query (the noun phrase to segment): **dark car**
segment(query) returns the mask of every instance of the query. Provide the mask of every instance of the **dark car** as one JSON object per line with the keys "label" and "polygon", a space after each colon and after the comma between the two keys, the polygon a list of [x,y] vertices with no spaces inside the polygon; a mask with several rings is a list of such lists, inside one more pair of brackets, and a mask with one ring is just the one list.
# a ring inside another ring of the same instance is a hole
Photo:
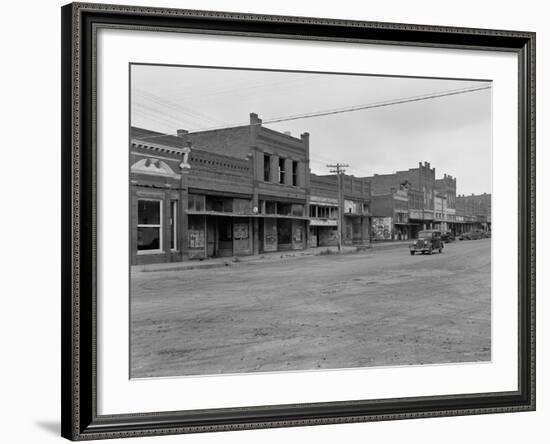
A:
{"label": "dark car", "polygon": [[459,236],[459,240],[475,240],[482,239],[484,236],[482,231],[478,230],[474,230],[467,232],[463,233]]}
{"label": "dark car", "polygon": [[451,232],[443,232],[441,236],[443,242],[447,243],[455,241],[455,235]]}
{"label": "dark car", "polygon": [[470,232],[470,237],[472,240],[476,240],[484,238],[483,231],[479,230],[474,230]]}
{"label": "dark car", "polygon": [[441,236],[441,232],[437,230],[423,230],[418,233],[418,238],[411,243],[409,248],[410,250],[410,254],[413,255],[417,252],[432,254],[435,250],[442,254],[444,243]]}

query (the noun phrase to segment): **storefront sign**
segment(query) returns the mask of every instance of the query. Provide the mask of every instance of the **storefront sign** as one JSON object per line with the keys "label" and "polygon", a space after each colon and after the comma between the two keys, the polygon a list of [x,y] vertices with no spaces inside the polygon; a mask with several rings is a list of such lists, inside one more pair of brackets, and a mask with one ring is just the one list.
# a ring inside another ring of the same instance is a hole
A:
{"label": "storefront sign", "polygon": [[204,248],[205,244],[205,241],[204,230],[199,230],[189,229],[189,248]]}

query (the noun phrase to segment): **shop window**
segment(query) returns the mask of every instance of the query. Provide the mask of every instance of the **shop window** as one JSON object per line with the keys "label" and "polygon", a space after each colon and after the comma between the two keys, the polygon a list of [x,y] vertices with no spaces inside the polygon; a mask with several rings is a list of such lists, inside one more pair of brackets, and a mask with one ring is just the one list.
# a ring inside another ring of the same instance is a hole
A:
{"label": "shop window", "polygon": [[277,214],[282,215],[291,215],[292,213],[292,204],[286,203],[278,203],[277,206]]}
{"label": "shop window", "polygon": [[209,211],[221,212],[232,213],[233,211],[233,198],[211,197],[207,197],[206,202],[206,210]]}
{"label": "shop window", "polygon": [[283,158],[279,158],[278,161],[279,179],[279,183],[281,184],[285,184],[286,173],[285,168],[285,159]]}
{"label": "shop window", "polygon": [[291,210],[291,214],[294,216],[303,216],[304,214],[304,206],[300,204],[293,204]]}
{"label": "shop window", "polygon": [[265,202],[266,214],[277,214],[277,202],[267,201]]}
{"label": "shop window", "polygon": [[271,156],[269,155],[264,155],[264,181],[269,182],[271,179]]}
{"label": "shop window", "polygon": [[294,186],[298,186],[298,163],[297,161],[293,161],[292,164],[292,185]]}
{"label": "shop window", "polygon": [[138,251],[147,252],[162,251],[162,200],[138,199],[138,210],[137,245]]}

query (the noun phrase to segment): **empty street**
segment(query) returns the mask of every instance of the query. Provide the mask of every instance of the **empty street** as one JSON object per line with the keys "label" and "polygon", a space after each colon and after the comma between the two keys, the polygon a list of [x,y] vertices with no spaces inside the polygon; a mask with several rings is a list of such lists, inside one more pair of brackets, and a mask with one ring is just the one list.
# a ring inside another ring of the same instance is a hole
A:
{"label": "empty street", "polygon": [[143,377],[342,368],[373,366],[486,361],[491,359],[490,326],[491,301],[490,294],[490,239],[447,243],[442,254],[411,256],[406,245],[342,255],[336,254],[242,262],[225,267],[151,272],[131,272],[131,377]]}

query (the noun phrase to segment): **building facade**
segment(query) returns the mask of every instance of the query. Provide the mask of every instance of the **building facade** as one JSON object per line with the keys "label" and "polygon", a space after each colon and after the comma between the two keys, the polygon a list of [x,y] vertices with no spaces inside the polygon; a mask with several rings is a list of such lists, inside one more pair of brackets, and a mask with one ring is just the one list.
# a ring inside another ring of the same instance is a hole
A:
{"label": "building facade", "polygon": [[309,183],[309,136],[306,132],[299,138],[265,128],[256,114],[250,114],[250,125],[217,130],[192,133],[179,129],[176,137],[133,127],[130,151],[131,209],[131,249],[132,264],[181,261],[187,259],[246,255],[264,252],[303,249],[307,247],[307,234]]}
{"label": "building facade", "polygon": [[456,179],[445,174],[442,179],[435,180],[435,170],[427,161],[415,168],[390,174],[359,177],[344,174],[316,175],[309,171],[309,133],[304,133],[299,137],[265,128],[257,114],[251,113],[248,125],[193,133],[178,129],[177,135],[167,135],[139,128],[131,128],[130,159],[130,238],[132,264],[143,264],[246,255],[338,245],[340,226],[343,245],[367,245],[372,241],[405,240],[416,237],[419,230],[433,228],[457,234],[474,229],[491,230],[491,194],[456,196]]}
{"label": "building facade", "polygon": [[370,209],[371,201],[370,184],[367,180],[346,174],[336,175],[320,175],[310,174],[310,217],[309,224],[310,246],[331,246],[338,245],[338,224],[342,226],[342,245],[350,245],[362,246],[370,244]]}
{"label": "building facade", "polygon": [[[373,209],[373,222],[377,222],[379,228],[372,233],[373,240],[389,240],[414,238],[419,230],[433,228],[434,226],[436,189],[435,188],[435,170],[428,162],[419,163],[418,167],[400,171],[390,174],[377,174],[366,178],[371,184],[373,200],[376,204],[376,210]],[[403,197],[406,193],[407,199],[406,205]],[[389,210],[390,207],[400,211]],[[376,214],[381,210],[382,214]],[[404,213],[408,213],[407,218]]]}
{"label": "building facade", "polygon": [[479,195],[472,194],[467,196],[465,195],[459,195],[457,198],[457,210],[456,208],[457,217],[463,219],[462,232],[474,229],[480,229],[486,232],[491,232],[491,202],[492,198],[491,194],[484,193]]}
{"label": "building facade", "polygon": [[446,174],[440,179],[436,179],[435,170],[428,162],[419,163],[418,168],[399,171],[391,174],[375,175],[367,178],[371,183],[373,205],[372,212],[372,237],[373,241],[394,240],[402,240],[416,237],[419,230],[428,229],[438,229],[442,231],[458,234],[475,229],[490,231],[491,195],[487,194],[475,196],[456,196],[456,178]]}
{"label": "building facade", "polygon": [[409,196],[408,198],[409,189],[403,186],[398,189],[392,188],[389,193],[373,196],[372,203],[372,237],[374,241],[403,240],[407,240],[411,234],[411,229],[409,221]]}

